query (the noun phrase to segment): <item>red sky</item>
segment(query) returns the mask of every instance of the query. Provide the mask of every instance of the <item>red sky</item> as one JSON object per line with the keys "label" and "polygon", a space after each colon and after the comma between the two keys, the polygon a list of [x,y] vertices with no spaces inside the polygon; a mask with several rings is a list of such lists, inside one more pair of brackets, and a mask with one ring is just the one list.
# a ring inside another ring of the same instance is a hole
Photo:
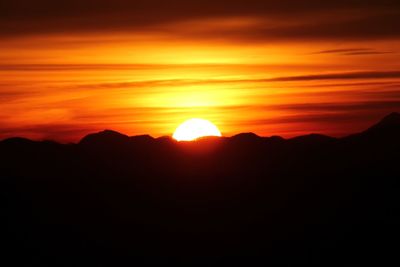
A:
{"label": "red sky", "polygon": [[76,141],[89,132],[112,129],[131,135],[148,134],[155,136],[170,135],[181,121],[194,117],[209,119],[227,136],[242,132],[254,132],[262,136],[279,135],[287,137],[314,132],[340,136],[364,129],[386,114],[400,109],[400,3],[395,1],[253,1],[84,1],[10,1],[0,4],[0,137],[23,136],[35,139],[53,139],[66,142]]}

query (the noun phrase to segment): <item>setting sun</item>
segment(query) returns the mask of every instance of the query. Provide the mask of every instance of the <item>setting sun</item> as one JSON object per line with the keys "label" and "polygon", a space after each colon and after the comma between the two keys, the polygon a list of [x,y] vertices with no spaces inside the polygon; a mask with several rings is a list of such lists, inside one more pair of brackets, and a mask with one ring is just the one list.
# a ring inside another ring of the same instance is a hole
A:
{"label": "setting sun", "polygon": [[173,135],[173,138],[178,141],[192,141],[197,139],[197,138],[209,136],[221,136],[221,134],[217,127],[208,120],[193,118],[195,119],[190,119],[182,123],[175,131]]}

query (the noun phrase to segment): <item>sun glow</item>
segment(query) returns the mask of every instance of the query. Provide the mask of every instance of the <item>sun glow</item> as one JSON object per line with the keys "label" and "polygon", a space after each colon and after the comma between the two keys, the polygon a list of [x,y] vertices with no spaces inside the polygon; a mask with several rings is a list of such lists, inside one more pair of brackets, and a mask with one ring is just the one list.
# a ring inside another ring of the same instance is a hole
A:
{"label": "sun glow", "polygon": [[221,136],[221,134],[217,127],[208,120],[193,118],[195,119],[190,119],[182,123],[175,131],[173,135],[173,138],[178,141],[192,141],[197,139],[201,137],[212,136]]}

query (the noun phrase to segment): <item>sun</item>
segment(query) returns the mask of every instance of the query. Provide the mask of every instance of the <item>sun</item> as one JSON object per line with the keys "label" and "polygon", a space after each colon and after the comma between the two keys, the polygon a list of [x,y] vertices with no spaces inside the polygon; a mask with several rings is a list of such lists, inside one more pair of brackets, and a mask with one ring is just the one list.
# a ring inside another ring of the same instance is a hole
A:
{"label": "sun", "polygon": [[186,121],[179,125],[179,127],[174,131],[173,138],[178,141],[192,141],[197,139],[201,137],[212,136],[221,136],[221,133],[215,125],[209,121],[202,119],[194,118]]}

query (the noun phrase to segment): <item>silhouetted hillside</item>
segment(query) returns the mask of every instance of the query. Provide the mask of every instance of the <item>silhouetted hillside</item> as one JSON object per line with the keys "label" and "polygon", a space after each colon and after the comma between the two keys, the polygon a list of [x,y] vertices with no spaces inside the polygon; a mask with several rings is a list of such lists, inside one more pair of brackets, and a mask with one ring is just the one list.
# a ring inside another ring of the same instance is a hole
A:
{"label": "silhouetted hillside", "polygon": [[130,137],[110,130],[85,136],[78,144],[65,145],[52,142],[37,142],[21,138],[11,138],[0,142],[0,176],[2,244],[7,248],[2,253],[2,260],[12,262],[3,266],[146,266],[150,265],[215,266],[235,265],[250,266],[315,264],[354,265],[398,263],[400,212],[400,172],[398,166],[400,155],[400,113],[393,113],[364,132],[341,138],[312,134],[286,140],[280,137],[262,137],[249,133],[220,138],[203,138],[195,142],[177,142],[168,137],[154,139],[149,136]]}
{"label": "silhouetted hillside", "polygon": [[382,138],[395,138],[399,136],[400,136],[400,114],[398,113],[392,113],[381,120],[380,122],[368,129],[364,132],[362,134],[369,137]]}
{"label": "silhouetted hillside", "polygon": [[385,117],[379,122],[375,125],[368,129],[367,131],[376,131],[383,130],[385,131],[389,129],[397,130],[399,129],[400,121],[400,113],[398,113],[394,112]]}

